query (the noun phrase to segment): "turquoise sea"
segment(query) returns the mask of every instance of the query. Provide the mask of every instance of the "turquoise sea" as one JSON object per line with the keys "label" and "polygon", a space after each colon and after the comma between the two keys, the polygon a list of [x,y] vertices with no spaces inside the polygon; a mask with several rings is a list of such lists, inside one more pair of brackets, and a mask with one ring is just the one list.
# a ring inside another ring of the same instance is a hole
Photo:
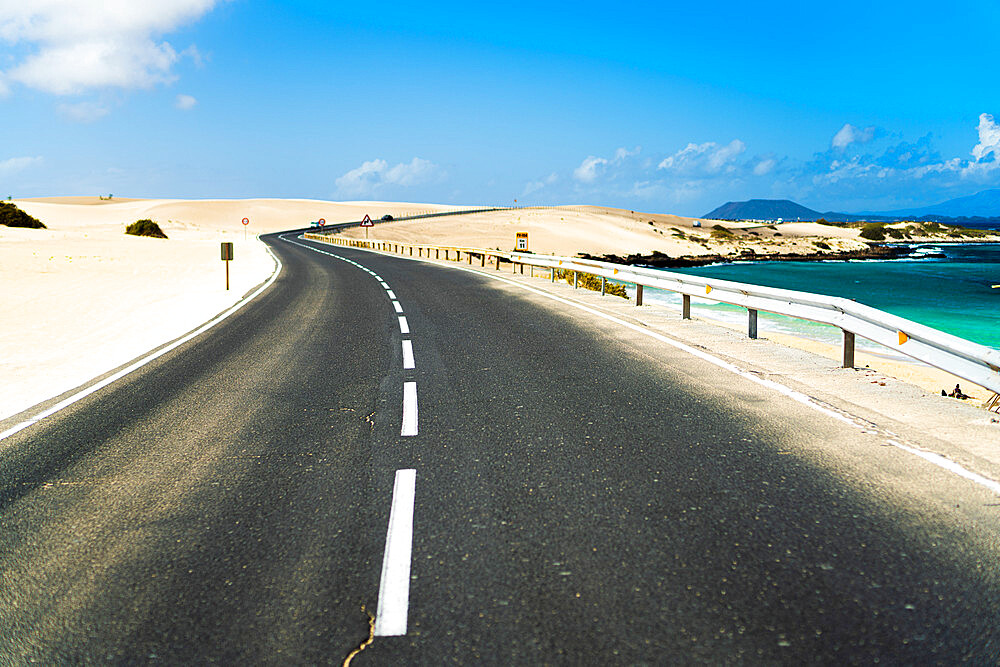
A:
{"label": "turquoise sea", "polygon": [[[746,262],[670,270],[703,276],[845,297],[990,347],[1000,349],[1000,288],[993,289],[991,285],[1000,284],[1000,244],[929,244],[916,246],[915,255],[906,259],[882,261],[792,262]],[[841,334],[837,329],[812,323],[761,313],[760,328],[805,336],[827,342],[838,342]],[[695,300],[694,308],[705,316],[737,322],[745,322],[745,310],[701,300]],[[651,290],[646,300],[677,306],[680,297],[658,290]],[[872,351],[886,353],[885,348],[860,343]],[[941,258],[927,255],[944,254]]]}

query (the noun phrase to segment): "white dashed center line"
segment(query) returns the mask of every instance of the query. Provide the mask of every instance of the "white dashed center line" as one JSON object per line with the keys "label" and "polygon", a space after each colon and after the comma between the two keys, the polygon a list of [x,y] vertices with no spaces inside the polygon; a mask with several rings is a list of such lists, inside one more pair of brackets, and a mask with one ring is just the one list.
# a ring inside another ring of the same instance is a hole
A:
{"label": "white dashed center line", "polygon": [[392,303],[396,313],[401,313],[404,311],[403,310],[399,302],[393,299]]}
{"label": "white dashed center line", "polygon": [[387,293],[389,297],[389,298],[394,300],[397,298],[393,291],[391,289],[387,289]]}
{"label": "white dashed center line", "polygon": [[417,436],[418,430],[417,386],[415,381],[408,381],[403,383],[403,412],[401,432],[401,436]]}
{"label": "white dashed center line", "polygon": [[410,332],[406,316],[400,315],[398,319],[399,319],[399,325],[401,334],[409,334]]}
{"label": "white dashed center line", "polygon": [[412,469],[396,470],[391,508],[382,567],[377,611],[374,628],[374,636],[395,636],[406,635],[407,623],[413,527],[413,517],[416,471]]}
{"label": "white dashed center line", "polygon": [[407,370],[415,368],[412,343],[412,340],[402,340],[402,358],[403,368]]}

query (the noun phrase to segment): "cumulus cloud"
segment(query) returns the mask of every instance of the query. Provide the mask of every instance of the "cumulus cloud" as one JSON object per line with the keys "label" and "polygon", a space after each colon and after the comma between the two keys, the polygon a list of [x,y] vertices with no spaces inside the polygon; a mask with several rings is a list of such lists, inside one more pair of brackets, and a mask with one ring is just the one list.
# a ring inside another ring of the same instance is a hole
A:
{"label": "cumulus cloud", "polygon": [[107,115],[110,110],[106,107],[95,102],[84,101],[79,103],[69,104],[60,104],[57,108],[58,112],[64,117],[75,122],[86,123],[93,122]]}
{"label": "cumulus cloud", "polygon": [[558,177],[556,173],[552,173],[547,178],[536,181],[529,182],[526,186],[521,197],[530,195],[556,183],[558,181]]}
{"label": "cumulus cloud", "polygon": [[595,181],[600,173],[609,161],[604,158],[593,156],[589,156],[574,170],[573,175],[576,180],[586,183],[591,183]]}
{"label": "cumulus cloud", "polygon": [[0,175],[7,176],[24,170],[28,168],[42,163],[43,158],[39,156],[34,157],[15,157],[4,160],[0,160]]}
{"label": "cumulus cloud", "polygon": [[198,101],[192,96],[184,94],[180,94],[176,96],[174,107],[180,110],[189,110],[194,108]]}
{"label": "cumulus cloud", "polygon": [[39,0],[32,2],[0,2],[0,40],[25,46],[27,54],[1,75],[0,79],[59,95],[78,94],[93,88],[147,88],[175,79],[171,69],[180,56],[168,42],[158,41],[158,37],[200,17],[212,8],[217,0],[158,0],[154,3],[136,2],[132,0]]}
{"label": "cumulus cloud", "polygon": [[735,167],[734,160],[745,151],[745,144],[737,138],[722,147],[715,142],[706,142],[701,144],[689,143],[685,148],[662,160],[656,169],[675,173],[696,174],[713,174],[732,171]]}
{"label": "cumulus cloud", "polygon": [[757,176],[763,176],[772,172],[777,164],[777,160],[773,158],[766,158],[759,161],[753,168],[753,174]]}
{"label": "cumulus cloud", "polygon": [[979,136],[979,142],[974,147],[971,152],[976,161],[980,162],[992,155],[991,161],[995,161],[1000,153],[1000,128],[991,114],[983,113],[979,117],[979,124],[977,128]]}
{"label": "cumulus cloud", "polygon": [[611,168],[620,167],[630,158],[639,155],[642,148],[638,146],[631,151],[622,147],[617,149],[611,159],[591,155],[584,159],[580,165],[573,172],[574,179],[582,183],[591,184]]}
{"label": "cumulus cloud", "polygon": [[364,162],[361,166],[349,171],[335,180],[338,193],[342,196],[364,196],[374,194],[388,186],[398,186],[407,187],[427,183],[440,178],[441,172],[438,166],[427,160],[416,157],[410,162],[397,164],[391,168],[383,158]]}
{"label": "cumulus cloud", "polygon": [[866,143],[872,140],[875,136],[877,129],[873,126],[865,128],[856,128],[848,122],[835,134],[830,145],[835,149],[842,150],[853,143]]}

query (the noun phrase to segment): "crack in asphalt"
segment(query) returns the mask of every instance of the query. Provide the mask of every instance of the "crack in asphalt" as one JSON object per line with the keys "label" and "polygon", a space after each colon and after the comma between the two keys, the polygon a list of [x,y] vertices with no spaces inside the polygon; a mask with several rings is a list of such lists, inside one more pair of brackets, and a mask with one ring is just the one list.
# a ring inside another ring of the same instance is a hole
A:
{"label": "crack in asphalt", "polygon": [[365,606],[363,604],[360,609],[368,616],[369,630],[369,634],[367,638],[344,659],[343,667],[348,667],[355,656],[357,655],[370,645],[372,644],[374,637],[374,628],[375,620],[373,615],[367,611]]}

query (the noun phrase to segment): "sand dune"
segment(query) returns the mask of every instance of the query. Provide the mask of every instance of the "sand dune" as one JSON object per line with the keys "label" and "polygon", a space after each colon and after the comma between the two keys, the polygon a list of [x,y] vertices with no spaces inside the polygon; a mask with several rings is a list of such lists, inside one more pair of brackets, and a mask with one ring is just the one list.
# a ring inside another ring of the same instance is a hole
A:
{"label": "sand dune", "polygon": [[[453,206],[410,203],[256,199],[243,200],[101,199],[94,197],[65,197],[24,200],[15,203],[49,227],[43,230],[0,227],[0,313],[0,419],[111,370],[209,320],[271,274],[275,263],[253,235],[301,227],[322,216],[330,223],[357,220],[367,214],[376,219],[457,209]],[[663,252],[672,255],[735,252],[748,245],[764,252],[797,248],[811,250],[819,237],[836,249],[856,244],[856,231],[805,223],[784,224],[778,229],[722,224],[736,231],[737,240],[719,241],[711,237],[712,221],[588,206],[510,210],[425,220],[381,223],[371,231],[371,236],[402,241],[512,249],[516,231],[528,231],[532,251],[568,255],[583,251],[597,255]],[[144,217],[155,220],[170,239],[132,238],[123,233],[126,225]],[[224,267],[219,256],[220,241],[235,242],[235,260],[231,265],[231,290],[224,289]],[[918,369],[909,379],[931,389],[940,383],[939,377],[921,377]],[[246,231],[240,221],[244,216],[252,220]],[[353,229],[350,234],[364,236],[364,230]]]}

